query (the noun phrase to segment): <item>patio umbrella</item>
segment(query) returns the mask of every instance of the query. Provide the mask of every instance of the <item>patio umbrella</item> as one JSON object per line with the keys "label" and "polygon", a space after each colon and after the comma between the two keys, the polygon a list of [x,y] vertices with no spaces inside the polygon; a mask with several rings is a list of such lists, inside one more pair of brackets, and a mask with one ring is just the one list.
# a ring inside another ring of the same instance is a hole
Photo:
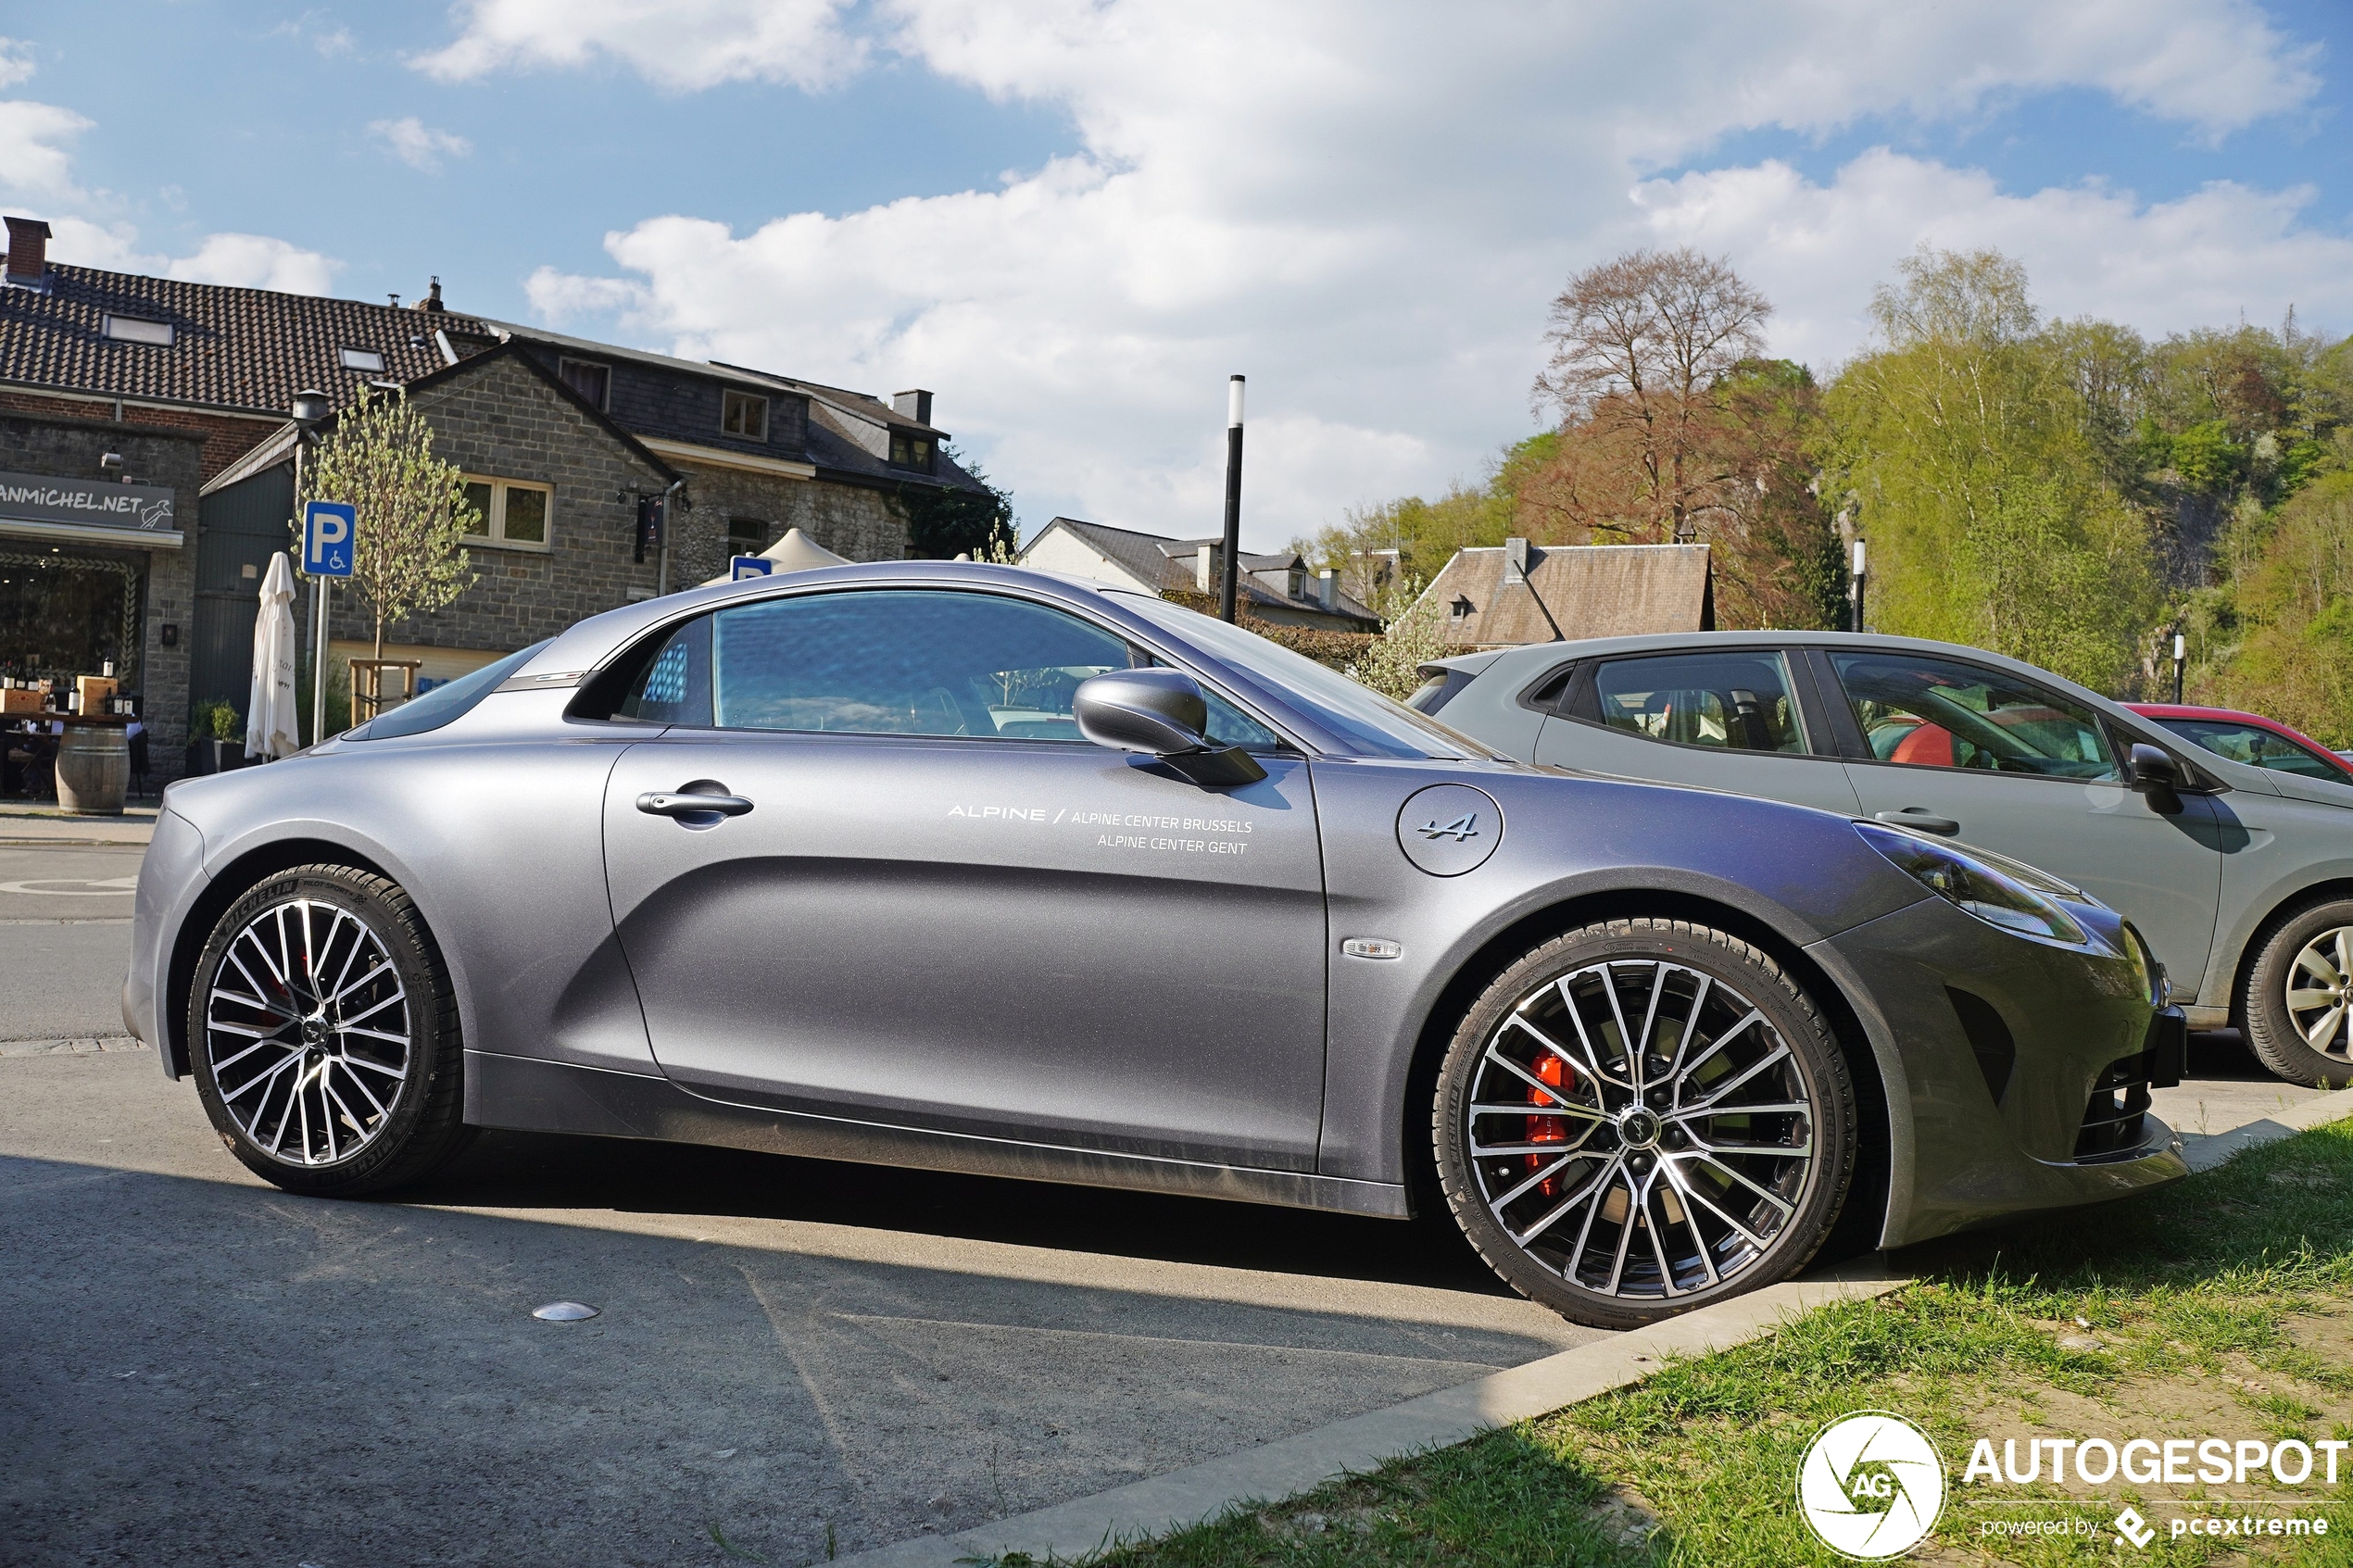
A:
{"label": "patio umbrella", "polygon": [[271,759],[288,756],[300,749],[296,686],[296,635],[292,608],[296,583],[286,551],[273,553],[261,587],[255,631],[245,749],[248,755]]}
{"label": "patio umbrella", "polygon": [[[777,572],[791,572],[849,563],[849,559],[819,546],[797,526],[787,529],[783,537],[761,554],[762,558],[774,562]],[[706,582],[704,587],[732,581],[730,573],[724,573]]]}

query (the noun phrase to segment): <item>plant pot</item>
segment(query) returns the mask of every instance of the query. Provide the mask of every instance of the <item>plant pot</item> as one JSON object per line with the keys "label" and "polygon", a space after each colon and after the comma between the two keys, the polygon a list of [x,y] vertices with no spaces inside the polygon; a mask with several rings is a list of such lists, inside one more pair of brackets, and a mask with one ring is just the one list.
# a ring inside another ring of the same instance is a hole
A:
{"label": "plant pot", "polygon": [[230,771],[247,764],[242,741],[225,741],[207,737],[191,741],[186,749],[186,775],[201,776]]}

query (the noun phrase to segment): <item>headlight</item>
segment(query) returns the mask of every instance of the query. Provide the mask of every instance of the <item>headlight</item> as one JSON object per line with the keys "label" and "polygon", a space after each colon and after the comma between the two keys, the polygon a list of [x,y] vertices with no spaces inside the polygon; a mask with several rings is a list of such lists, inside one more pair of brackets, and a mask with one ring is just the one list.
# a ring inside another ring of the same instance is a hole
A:
{"label": "headlight", "polygon": [[2086,941],[2085,934],[2061,908],[2041,893],[1980,859],[1950,847],[1873,823],[1856,822],[1856,830],[1878,852],[1938,895],[1971,916],[2015,934],[2079,947]]}
{"label": "headlight", "polygon": [[2121,927],[2127,952],[2133,964],[2136,974],[2153,1005],[2162,1008],[2170,1004],[2170,982],[2163,965],[2158,961],[2140,933],[2130,922],[2123,922]]}

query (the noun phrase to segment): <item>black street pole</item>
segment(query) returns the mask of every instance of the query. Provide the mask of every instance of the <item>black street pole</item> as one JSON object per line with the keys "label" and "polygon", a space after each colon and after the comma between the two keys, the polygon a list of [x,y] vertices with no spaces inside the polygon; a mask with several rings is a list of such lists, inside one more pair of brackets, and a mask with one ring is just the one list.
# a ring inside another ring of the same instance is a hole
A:
{"label": "black street pole", "polygon": [[1238,374],[1230,376],[1223,549],[1220,579],[1219,619],[1232,624],[1237,617],[1239,537],[1242,464],[1245,376]]}
{"label": "black street pole", "polygon": [[2183,674],[2186,650],[2184,634],[2177,629],[2173,638],[2172,649],[2173,659],[2173,703],[2178,706],[2183,703]]}
{"label": "black street pole", "polygon": [[1859,633],[1865,630],[1866,553],[1864,541],[1858,538],[1854,542],[1852,558],[1853,632]]}

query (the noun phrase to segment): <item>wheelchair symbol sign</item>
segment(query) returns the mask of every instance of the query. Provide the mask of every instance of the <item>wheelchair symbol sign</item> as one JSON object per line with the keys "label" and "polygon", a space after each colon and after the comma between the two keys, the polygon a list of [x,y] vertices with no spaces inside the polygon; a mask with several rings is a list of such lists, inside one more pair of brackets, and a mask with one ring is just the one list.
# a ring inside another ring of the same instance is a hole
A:
{"label": "wheelchair symbol sign", "polygon": [[318,577],[348,578],[353,574],[356,529],[356,508],[348,504],[311,501],[305,505],[303,559],[305,574]]}

